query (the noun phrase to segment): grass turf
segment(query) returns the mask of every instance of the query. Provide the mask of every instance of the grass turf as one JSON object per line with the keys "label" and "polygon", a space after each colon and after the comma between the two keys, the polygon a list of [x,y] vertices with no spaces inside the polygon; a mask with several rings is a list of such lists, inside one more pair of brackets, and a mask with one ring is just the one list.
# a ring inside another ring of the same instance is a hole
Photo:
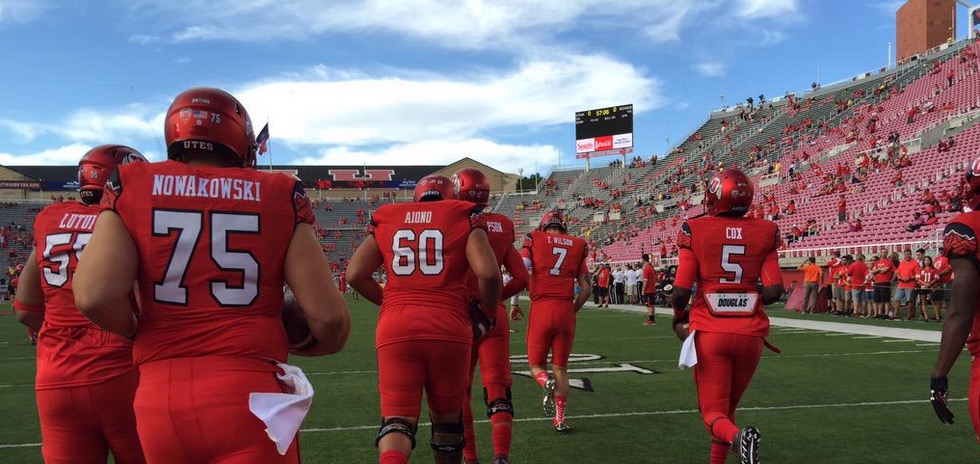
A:
{"label": "grass turf", "polygon": [[[928,378],[938,347],[934,344],[828,335],[818,331],[774,328],[770,340],[784,350],[782,355],[766,352],[737,417],[739,424],[754,424],[765,434],[760,454],[766,463],[975,463],[978,451],[964,400],[951,403],[958,422],[953,426],[941,426],[926,399]],[[572,378],[590,378],[594,392],[573,390],[569,398],[568,423],[575,429],[571,435],[558,436],[540,410],[540,389],[530,378],[514,376],[514,400],[518,418],[514,426],[513,463],[707,463],[709,438],[696,411],[695,387],[690,372],[675,368],[680,345],[669,329],[666,317],[655,327],[640,326],[643,316],[619,311],[587,309],[580,313],[574,353],[603,357],[569,364],[571,369],[609,368],[625,364],[656,373],[616,372],[573,372]],[[373,441],[379,419],[373,340],[377,308],[362,301],[350,301],[354,324],[348,347],[339,355],[315,359],[291,359],[305,369],[318,392],[301,441],[305,463],[377,463]],[[34,351],[14,317],[2,316],[0,322],[1,403],[6,420],[0,421],[0,463],[41,463],[39,446],[10,446],[40,443],[33,391]],[[968,379],[967,359],[962,359],[951,374],[952,397],[965,398]],[[412,462],[431,462],[427,427],[422,428]],[[490,461],[489,423],[481,422],[476,426],[483,460]],[[512,355],[524,354],[524,322],[513,324]],[[939,324],[883,322],[887,326],[913,328],[938,328]],[[478,384],[474,396],[478,421],[483,407]],[[845,318],[806,315],[811,319],[840,321]],[[772,316],[798,317],[790,313],[774,309]],[[514,371],[527,369],[522,363],[514,363]]]}

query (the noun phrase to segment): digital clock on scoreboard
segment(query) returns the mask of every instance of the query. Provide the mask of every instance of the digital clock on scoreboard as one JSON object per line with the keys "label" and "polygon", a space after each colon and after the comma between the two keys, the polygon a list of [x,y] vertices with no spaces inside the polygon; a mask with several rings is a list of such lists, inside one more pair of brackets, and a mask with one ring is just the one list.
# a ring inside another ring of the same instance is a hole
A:
{"label": "digital clock on scoreboard", "polygon": [[632,138],[633,130],[633,106],[630,104],[596,109],[578,112],[575,114],[576,132],[576,153],[584,153],[618,149],[633,148]]}

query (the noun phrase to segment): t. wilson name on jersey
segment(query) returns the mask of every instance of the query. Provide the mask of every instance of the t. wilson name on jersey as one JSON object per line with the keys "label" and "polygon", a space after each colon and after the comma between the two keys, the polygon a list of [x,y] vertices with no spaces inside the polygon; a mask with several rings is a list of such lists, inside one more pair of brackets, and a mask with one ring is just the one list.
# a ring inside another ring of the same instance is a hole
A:
{"label": "t. wilson name on jersey", "polygon": [[242,179],[218,177],[214,178],[199,178],[193,175],[172,175],[156,174],[153,181],[152,195],[192,197],[200,197],[222,199],[252,201],[261,202],[261,183]]}

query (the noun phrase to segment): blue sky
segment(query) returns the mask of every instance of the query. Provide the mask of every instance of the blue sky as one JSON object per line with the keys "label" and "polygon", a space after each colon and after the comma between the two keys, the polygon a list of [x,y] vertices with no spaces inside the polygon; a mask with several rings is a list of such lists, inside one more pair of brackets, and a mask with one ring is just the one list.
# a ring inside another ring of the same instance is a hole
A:
{"label": "blue sky", "polygon": [[0,164],[73,164],[89,147],[104,143],[127,143],[155,160],[164,159],[162,116],[174,95],[193,86],[217,86],[236,94],[249,111],[257,128],[269,120],[275,164],[442,164],[469,156],[509,172],[550,171],[554,165],[574,166],[574,111],[633,102],[635,114],[634,141],[637,155],[660,153],[695,129],[714,108],[762,93],[771,96],[808,88],[811,81],[831,82],[886,65],[888,43],[895,41],[894,14],[902,1],[786,0],[495,0],[182,0],[77,1],[35,0],[0,0],[0,96]]}

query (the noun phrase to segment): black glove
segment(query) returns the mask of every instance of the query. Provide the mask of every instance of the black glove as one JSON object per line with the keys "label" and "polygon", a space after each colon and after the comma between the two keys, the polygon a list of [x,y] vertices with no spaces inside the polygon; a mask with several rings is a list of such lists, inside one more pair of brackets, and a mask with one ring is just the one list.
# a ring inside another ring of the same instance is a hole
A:
{"label": "black glove", "polygon": [[949,409],[947,404],[948,398],[948,379],[946,376],[939,378],[932,377],[930,385],[931,394],[930,400],[937,416],[942,423],[954,424],[954,415]]}
{"label": "black glove", "polygon": [[476,341],[480,340],[488,333],[492,331],[495,326],[495,318],[488,318],[483,311],[480,302],[472,302],[469,309],[473,336],[473,340]]}

